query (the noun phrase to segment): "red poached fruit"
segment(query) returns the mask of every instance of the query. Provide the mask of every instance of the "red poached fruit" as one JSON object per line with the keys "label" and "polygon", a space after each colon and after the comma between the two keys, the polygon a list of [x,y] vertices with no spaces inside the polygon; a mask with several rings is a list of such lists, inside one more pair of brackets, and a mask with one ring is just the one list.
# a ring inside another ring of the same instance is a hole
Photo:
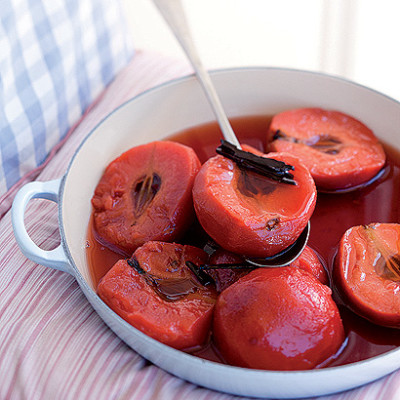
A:
{"label": "red poached fruit", "polygon": [[[278,253],[294,243],[306,226],[313,212],[316,201],[316,190],[314,182],[308,170],[299,161],[296,157],[282,153],[269,153],[266,157],[283,162],[294,167],[293,174],[296,184],[293,185],[275,181],[252,171],[240,168],[232,160],[220,155],[210,158],[201,168],[196,177],[193,188],[193,198],[196,215],[204,230],[210,235],[213,240],[226,250],[244,255],[248,257],[268,257]],[[262,154],[254,149],[253,153]]]}
{"label": "red poached fruit", "polygon": [[356,226],[346,231],[341,240],[338,254],[336,258],[334,273],[335,282],[341,294],[350,308],[361,316],[378,325],[400,328],[400,261],[399,257],[400,247],[400,224],[381,224],[377,223],[363,226]]}
{"label": "red poached fruit", "polygon": [[343,325],[336,305],[331,296],[331,288],[320,283],[310,272],[288,266],[279,268],[260,268],[243,277],[220,294],[215,307],[213,329],[215,341],[223,357],[231,364],[248,368],[276,370],[295,370],[310,369],[318,366],[338,351],[345,338]]}
{"label": "red poached fruit", "polygon": [[197,265],[204,263],[207,258],[207,254],[198,248],[171,243],[155,242],[148,242],[136,250],[131,259],[118,261],[102,279],[99,284],[97,290],[100,297],[106,304],[131,325],[157,340],[172,347],[179,349],[186,349],[205,344],[209,336],[213,308],[216,300],[216,293],[214,289],[203,285],[185,264],[189,261]]}
{"label": "red poached fruit", "polygon": [[110,163],[96,188],[92,201],[95,228],[101,239],[128,254],[132,253],[138,247],[151,240],[173,241],[181,237],[193,220],[192,188],[194,179],[200,167],[200,162],[195,152],[189,147],[171,141],[161,141],[142,145],[132,148]]}
{"label": "red poached fruit", "polygon": [[371,130],[359,121],[350,116],[337,111],[330,111],[317,108],[305,108],[285,111],[274,116],[270,125],[267,142],[271,151],[288,152],[297,156],[310,171],[318,189],[331,190],[350,188],[368,182],[381,170],[385,163],[385,153],[380,143]]}

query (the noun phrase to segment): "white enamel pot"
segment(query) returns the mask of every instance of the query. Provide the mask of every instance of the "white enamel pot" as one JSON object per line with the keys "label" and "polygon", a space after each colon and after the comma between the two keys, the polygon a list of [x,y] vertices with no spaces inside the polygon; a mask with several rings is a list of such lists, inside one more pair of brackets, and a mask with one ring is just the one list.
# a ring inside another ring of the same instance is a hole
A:
{"label": "white enamel pot", "polygon": [[[91,281],[85,251],[85,244],[91,208],[91,197],[106,165],[124,151],[133,146],[165,137],[190,127],[214,120],[213,116],[202,90],[194,76],[189,76],[163,85],[146,92],[129,101],[105,118],[88,136],[74,156],[65,175],[59,180],[29,183],[20,190],[13,204],[12,215],[16,239],[25,255],[37,263],[64,271],[74,276],[88,300],[108,326],[131,347],[153,363],[179,377],[208,388],[233,394],[256,397],[291,398],[322,395],[345,390],[370,382],[400,368],[400,348],[367,360],[343,366],[314,370],[290,372],[255,370],[234,367],[204,360],[169,347],[154,340],[132,327],[107,307],[99,298]],[[230,70],[214,71],[211,75],[228,116],[233,117],[257,115],[271,115],[290,108],[315,106],[345,112],[361,120],[373,130],[378,137],[400,149],[400,103],[377,92],[345,80],[321,74],[295,70],[267,68],[244,68]],[[25,206],[33,198],[42,198],[56,202],[58,206],[61,243],[59,247],[51,251],[42,250],[34,244],[27,233],[24,223]]]}

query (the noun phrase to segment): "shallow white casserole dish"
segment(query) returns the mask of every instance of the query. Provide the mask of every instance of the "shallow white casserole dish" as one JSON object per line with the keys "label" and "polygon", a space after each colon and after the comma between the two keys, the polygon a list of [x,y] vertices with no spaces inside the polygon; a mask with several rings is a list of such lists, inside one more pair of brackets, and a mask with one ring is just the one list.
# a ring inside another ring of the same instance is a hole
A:
{"label": "shallow white casserole dish", "polygon": [[[188,128],[215,120],[196,77],[190,76],[163,85],[146,92],[129,101],[111,114],[91,132],[75,154],[65,175],[61,179],[47,182],[33,182],[23,187],[15,198],[12,213],[15,235],[21,249],[28,258],[40,264],[67,272],[74,276],[89,301],[101,317],[116,334],[141,355],[157,365],[175,375],[199,385],[233,394],[257,397],[291,398],[323,395],[352,388],[372,381],[400,368],[400,348],[396,349],[374,358],[344,366],[316,370],[291,372],[251,370],[224,365],[195,357],[161,344],[132,327],[107,307],[96,294],[87,264],[85,246],[91,209],[90,199],[106,165],[124,151],[136,145],[160,139]],[[290,108],[313,106],[345,112],[362,121],[373,130],[378,137],[400,149],[400,103],[377,92],[345,80],[325,75],[303,71],[268,68],[244,68],[231,70],[215,71],[211,75],[229,117],[260,115],[271,115]],[[37,247],[28,236],[24,223],[24,213],[26,205],[33,198],[44,198],[58,203],[61,245],[50,252]]]}

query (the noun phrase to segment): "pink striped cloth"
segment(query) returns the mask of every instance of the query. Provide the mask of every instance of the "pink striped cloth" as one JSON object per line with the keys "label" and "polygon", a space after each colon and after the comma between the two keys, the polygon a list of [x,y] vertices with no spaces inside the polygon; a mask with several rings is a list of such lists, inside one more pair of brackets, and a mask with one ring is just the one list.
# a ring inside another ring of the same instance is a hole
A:
{"label": "pink striped cloth", "polygon": [[[22,255],[14,239],[9,208],[19,184],[2,201],[0,207],[4,216],[0,219],[0,399],[86,399],[105,400],[118,399],[203,400],[232,399],[237,397],[201,388],[177,378],[149,363],[126,345],[106,326],[94,311],[70,275],[35,264]],[[150,87],[172,78],[191,72],[186,64],[164,59],[152,54],[138,52],[132,62],[117,78],[75,128],[64,143],[40,171],[35,171],[20,184],[38,175],[37,179],[44,181],[62,177],[72,155],[86,134],[105,116],[124,101]],[[54,248],[58,244],[59,238],[55,205],[40,201],[30,204],[26,217],[29,231],[37,244],[46,249]],[[381,400],[400,398],[400,370],[369,385],[344,393],[322,397],[326,400],[362,399]]]}

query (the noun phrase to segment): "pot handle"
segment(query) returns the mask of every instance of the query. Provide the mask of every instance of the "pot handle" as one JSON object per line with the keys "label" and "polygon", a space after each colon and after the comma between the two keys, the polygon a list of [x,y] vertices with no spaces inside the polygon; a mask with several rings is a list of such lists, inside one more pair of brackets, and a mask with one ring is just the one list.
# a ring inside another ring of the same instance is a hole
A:
{"label": "pot handle", "polygon": [[26,208],[29,201],[36,198],[45,199],[52,201],[59,204],[59,192],[61,184],[61,179],[51,180],[53,181],[41,182],[31,182],[23,186],[18,192],[14,199],[12,207],[12,223],[16,240],[23,254],[31,260],[39,264],[55,269],[72,274],[70,264],[63,248],[62,243],[53,250],[44,250],[37,246],[30,237],[25,226],[24,219]]}

